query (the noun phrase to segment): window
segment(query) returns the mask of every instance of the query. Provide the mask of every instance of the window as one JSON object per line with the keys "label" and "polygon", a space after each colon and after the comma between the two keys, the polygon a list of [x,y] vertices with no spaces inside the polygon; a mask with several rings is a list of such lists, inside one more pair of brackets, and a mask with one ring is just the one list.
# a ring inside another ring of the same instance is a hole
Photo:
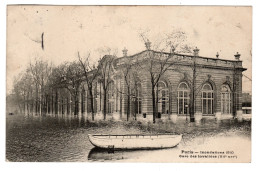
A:
{"label": "window", "polygon": [[189,107],[188,109],[189,99],[189,95],[190,91],[188,85],[184,82],[183,82],[179,84],[178,88],[178,92],[177,96],[178,100],[178,114],[188,114],[189,110],[188,112]]}
{"label": "window", "polygon": [[205,114],[213,114],[213,90],[211,85],[207,83],[205,84],[204,85],[202,89],[202,113]]}
{"label": "window", "polygon": [[223,85],[221,89],[221,113],[224,114],[230,114],[231,112],[231,94],[230,87],[227,85]]}
{"label": "window", "polygon": [[136,97],[137,103],[136,110],[136,114],[141,114],[142,112],[142,92],[141,85],[139,82],[137,85]]}
{"label": "window", "polygon": [[114,109],[114,82],[111,82],[108,86],[108,113],[113,113]]}
{"label": "window", "polygon": [[158,82],[157,86],[157,90],[156,97],[159,97],[157,98],[156,99],[158,103],[158,112],[162,114],[168,114],[169,112],[169,91],[167,86],[165,82],[159,81],[161,82]]}

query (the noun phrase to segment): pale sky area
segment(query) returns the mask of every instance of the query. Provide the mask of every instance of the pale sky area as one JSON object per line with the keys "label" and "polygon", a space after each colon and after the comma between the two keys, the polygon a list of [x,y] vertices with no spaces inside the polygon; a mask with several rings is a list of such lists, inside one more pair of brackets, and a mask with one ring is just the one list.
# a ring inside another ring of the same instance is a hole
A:
{"label": "pale sky area", "polygon": [[[251,7],[231,7],[169,6],[68,6],[9,6],[7,20],[7,92],[11,91],[14,77],[24,70],[31,60],[37,57],[50,61],[54,64],[57,65],[64,61],[68,61],[77,60],[77,52],[79,51],[82,56],[86,55],[90,52],[92,61],[97,61],[102,55],[99,50],[108,47],[112,49],[111,54],[115,49],[119,49],[117,56],[122,56],[122,50],[125,46],[128,50],[128,55],[132,55],[146,49],[139,35],[140,31],[146,31],[150,41],[153,43],[162,35],[170,32],[175,28],[180,29],[186,32],[188,37],[188,41],[200,49],[200,56],[210,57],[214,58],[218,51],[220,55],[219,58],[224,59],[234,60],[234,55],[237,51],[241,54],[241,58],[244,67],[248,69],[244,74],[251,78],[251,66],[252,60],[251,56],[252,40],[252,11]],[[243,76],[243,91],[251,91],[252,82]],[[44,51],[41,47],[41,44],[36,42],[41,40],[41,35],[44,31]]]}

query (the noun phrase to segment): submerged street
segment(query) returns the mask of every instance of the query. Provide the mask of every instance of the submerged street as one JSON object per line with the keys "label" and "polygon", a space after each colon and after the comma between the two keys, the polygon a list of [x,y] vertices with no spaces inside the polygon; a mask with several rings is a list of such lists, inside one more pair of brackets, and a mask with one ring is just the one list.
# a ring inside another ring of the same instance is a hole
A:
{"label": "submerged street", "polygon": [[[125,122],[105,121],[100,121],[90,122],[84,116],[54,115],[41,116],[23,115],[7,115],[6,120],[6,160],[12,162],[22,161],[27,162],[64,162],[77,161],[86,162],[90,161],[140,162],[219,162],[244,162],[250,158],[251,151],[251,121],[238,122],[234,120],[225,120],[217,122],[213,119],[203,120],[200,124],[192,123],[188,123],[184,120],[174,124],[169,122],[152,124],[151,122],[143,123],[136,121]],[[88,134],[94,134],[96,133],[109,134],[168,133],[174,133],[183,134],[183,138],[181,142],[177,147],[168,149],[153,150],[118,151],[110,152],[103,150],[97,149],[88,141]],[[213,158],[221,156],[221,158]],[[226,155],[221,155],[223,153]]]}

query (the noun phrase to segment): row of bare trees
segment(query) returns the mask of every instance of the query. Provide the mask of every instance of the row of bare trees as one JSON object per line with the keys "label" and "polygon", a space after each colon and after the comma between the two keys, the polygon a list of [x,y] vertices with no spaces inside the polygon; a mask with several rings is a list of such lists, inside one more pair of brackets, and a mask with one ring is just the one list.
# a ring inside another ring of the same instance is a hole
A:
{"label": "row of bare trees", "polygon": [[[123,88],[115,90],[126,98],[126,109],[127,119],[129,121],[131,101],[137,104],[138,83],[140,82],[140,72],[148,73],[151,86],[151,96],[153,109],[153,123],[158,113],[158,104],[159,100],[158,91],[158,84],[161,79],[168,70],[182,72],[178,64],[178,59],[172,57],[177,53],[192,53],[192,48],[186,44],[186,36],[184,32],[180,31],[175,31],[168,35],[160,42],[156,44],[153,48],[158,50],[151,50],[151,43],[144,34],[140,34],[141,39],[144,41],[148,55],[143,59],[137,59],[133,62],[133,58],[125,56],[125,60],[116,71],[114,67],[116,57],[113,55],[107,55],[98,61],[97,67],[92,64],[90,54],[84,57],[81,57],[80,53],[77,54],[77,60],[70,62],[65,62],[57,66],[52,65],[46,61],[40,60],[35,60],[35,62],[31,62],[25,71],[15,80],[12,94],[16,99],[15,103],[21,111],[29,113],[37,113],[41,114],[50,113],[73,113],[76,115],[80,112],[79,108],[80,100],[79,94],[82,88],[87,92],[87,99],[90,103],[91,118],[94,120],[95,112],[95,100],[94,89],[97,82],[101,83],[103,92],[103,111],[104,120],[106,119],[107,111],[107,93],[110,85],[113,81],[112,77],[119,72],[123,81]],[[196,71],[196,61],[193,62],[195,63],[191,66],[193,73],[192,87],[195,87]],[[193,109],[195,96],[193,92],[191,99]],[[82,82],[86,83],[84,87],[82,87]],[[170,51],[170,53],[165,53],[165,51]],[[194,114],[194,109],[190,111]],[[191,89],[195,92],[194,88]]]}
{"label": "row of bare trees", "polygon": [[[104,119],[106,119],[106,97],[109,85],[112,81],[111,77],[112,73],[113,58],[110,56],[105,57],[100,60],[97,66],[91,64],[90,54],[86,57],[81,57],[78,52],[78,59],[72,62],[65,62],[57,66],[55,66],[46,61],[40,60],[36,60],[30,63],[26,69],[15,79],[12,93],[8,96],[11,97],[13,105],[18,106],[18,112],[27,113],[45,114],[48,113],[74,113],[76,116],[80,110],[80,94],[82,90],[86,91],[88,99],[90,102],[90,109],[92,116],[92,120],[94,120],[94,87],[98,81],[101,82],[104,94],[104,103],[103,109]],[[83,81],[86,86],[82,86]]]}

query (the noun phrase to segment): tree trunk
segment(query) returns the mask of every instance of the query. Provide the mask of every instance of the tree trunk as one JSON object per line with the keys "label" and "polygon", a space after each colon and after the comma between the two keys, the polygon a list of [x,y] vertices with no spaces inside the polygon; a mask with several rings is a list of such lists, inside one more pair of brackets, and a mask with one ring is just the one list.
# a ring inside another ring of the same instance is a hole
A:
{"label": "tree trunk", "polygon": [[60,112],[60,93],[58,88],[57,93],[57,113],[59,116]]}
{"label": "tree trunk", "polygon": [[56,89],[55,103],[55,114],[58,114],[58,93]]}
{"label": "tree trunk", "polygon": [[39,99],[39,113],[41,116],[42,112],[42,95],[41,90],[40,88]]}
{"label": "tree trunk", "polygon": [[35,108],[35,112],[37,115],[38,111],[38,88],[36,84],[36,95]]}
{"label": "tree trunk", "polygon": [[155,118],[158,118],[159,106],[159,97],[158,84],[156,86],[155,99]]}
{"label": "tree trunk", "polygon": [[134,103],[135,107],[134,114],[135,120],[137,120],[137,113],[139,112],[138,103],[137,99],[138,100],[137,98],[137,93],[135,99]]}
{"label": "tree trunk", "polygon": [[69,103],[69,97],[67,95],[67,99],[66,103],[67,101],[66,106],[66,113],[68,116],[69,112],[69,105],[70,101]]}
{"label": "tree trunk", "polygon": [[24,115],[26,112],[26,96],[24,94]]}
{"label": "tree trunk", "polygon": [[61,104],[61,113],[64,114],[64,103],[63,105],[64,102],[62,97]]}
{"label": "tree trunk", "polygon": [[54,114],[54,103],[53,90],[52,91],[51,104],[51,113]]}
{"label": "tree trunk", "polygon": [[32,98],[32,115],[34,115],[34,100]]}
{"label": "tree trunk", "polygon": [[70,103],[72,102],[71,97],[71,93],[69,91],[69,114],[71,115],[72,112],[71,107],[72,104]]}
{"label": "tree trunk", "polygon": [[128,85],[128,89],[127,102],[127,121],[129,121],[130,111],[130,88]]}
{"label": "tree trunk", "polygon": [[74,99],[74,103],[75,101],[74,106],[75,104],[74,111],[74,115],[77,115],[78,113],[78,107],[79,107],[78,103],[78,99],[77,94]]}
{"label": "tree trunk", "polygon": [[119,103],[120,107],[120,112],[119,110],[120,114],[120,119],[122,119],[122,94],[120,94],[120,105]]}
{"label": "tree trunk", "polygon": [[194,61],[193,68],[194,66],[193,70],[193,74],[192,85],[192,90],[191,94],[192,92],[191,99],[191,105],[190,118],[190,122],[194,122],[195,121],[194,117],[195,113],[195,89],[196,79],[195,81],[196,77],[196,65]]}
{"label": "tree trunk", "polygon": [[107,99],[106,101],[107,98],[106,91],[104,88],[104,92],[103,105],[103,110],[104,120],[106,120],[106,105]]}
{"label": "tree trunk", "polygon": [[156,111],[156,104],[155,99],[156,101],[155,96],[154,87],[152,84],[152,97],[153,111],[153,123],[155,123]]}
{"label": "tree trunk", "polygon": [[26,103],[27,102],[26,106],[27,110],[27,114],[29,114],[29,90],[27,93]]}
{"label": "tree trunk", "polygon": [[92,89],[92,85],[90,88],[89,86],[89,92],[91,104],[91,109],[92,117],[92,121],[94,121],[94,101]]}

